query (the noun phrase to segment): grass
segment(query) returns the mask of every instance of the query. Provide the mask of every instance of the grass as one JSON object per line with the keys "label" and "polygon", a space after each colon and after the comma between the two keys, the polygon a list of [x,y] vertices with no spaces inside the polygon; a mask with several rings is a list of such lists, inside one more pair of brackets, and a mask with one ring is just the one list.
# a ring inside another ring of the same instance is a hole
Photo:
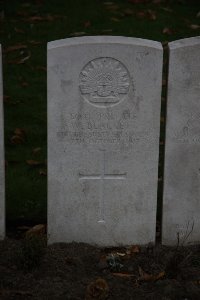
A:
{"label": "grass", "polygon": [[[70,0],[44,1],[40,0],[30,1],[5,0],[1,5],[0,38],[3,49],[4,102],[5,114],[5,140],[7,165],[6,170],[6,193],[7,221],[23,220],[22,221],[46,222],[47,194],[46,162],[47,140],[47,126],[46,63],[46,45],[48,41],[82,35],[121,35],[149,39],[166,42],[182,38],[200,35],[200,29],[191,29],[191,24],[200,25],[200,18],[196,18],[200,8],[199,1],[164,1],[160,3],[134,4],[127,0],[102,1],[98,0]],[[16,128],[22,128],[25,132],[23,139],[20,143],[10,143]],[[21,49],[10,50],[10,46],[22,45]],[[159,205],[162,192],[162,179],[159,190]],[[164,125],[162,125],[161,139],[164,139]],[[162,115],[165,116],[165,105],[163,101]],[[162,166],[158,175],[162,177]],[[37,163],[28,164],[30,160]],[[163,146],[161,146],[161,153],[163,153]]]}

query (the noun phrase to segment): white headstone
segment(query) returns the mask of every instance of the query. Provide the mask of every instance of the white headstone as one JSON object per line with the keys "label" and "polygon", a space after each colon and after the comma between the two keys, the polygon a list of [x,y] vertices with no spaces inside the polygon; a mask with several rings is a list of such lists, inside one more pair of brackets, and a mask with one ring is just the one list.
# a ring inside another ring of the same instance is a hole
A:
{"label": "white headstone", "polygon": [[200,147],[200,36],[193,38],[189,38],[169,43],[170,56],[169,63],[168,96],[166,139],[164,185],[163,220],[162,233],[163,244],[176,244],[178,241],[178,234],[181,241],[185,240],[184,244],[191,243],[200,242]]}
{"label": "white headstone", "polygon": [[48,229],[49,243],[58,242],[85,242],[105,246],[137,243],[144,244],[155,241],[157,181],[159,142],[159,130],[162,66],[162,47],[160,43],[146,40],[122,37],[93,37],[72,38],[48,43]]}
{"label": "white headstone", "polygon": [[2,61],[1,44],[0,46],[0,240],[4,238],[5,234],[5,188],[4,179],[5,181],[4,170],[5,165],[4,160],[4,139],[3,120],[3,89],[2,70]]}

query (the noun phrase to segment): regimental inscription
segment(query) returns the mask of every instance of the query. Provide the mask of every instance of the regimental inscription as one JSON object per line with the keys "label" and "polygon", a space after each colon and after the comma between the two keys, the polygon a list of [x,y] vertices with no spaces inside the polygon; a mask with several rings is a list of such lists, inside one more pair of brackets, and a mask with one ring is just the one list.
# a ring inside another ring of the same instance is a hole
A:
{"label": "regimental inscription", "polygon": [[199,144],[200,142],[200,134],[199,129],[200,115],[198,112],[194,113],[190,113],[186,112],[185,113],[183,116],[184,120],[181,127],[180,128],[176,128],[171,134],[171,136],[174,142],[181,143],[195,144]]}
{"label": "regimental inscription", "polygon": [[126,109],[117,115],[112,112],[93,113],[91,114],[88,110],[83,113],[78,113],[72,112],[67,115],[66,121],[60,129],[56,134],[59,139],[71,144],[90,144],[103,145],[113,144],[118,145],[122,144],[130,146],[136,143],[144,143],[148,141],[149,143],[156,142],[159,138],[159,136],[155,136],[153,129],[149,128],[144,130],[138,128],[134,128],[134,124],[136,123],[137,117],[133,111]]}
{"label": "regimental inscription", "polygon": [[99,107],[111,106],[118,103],[122,101],[129,92],[130,84],[130,76],[128,71],[126,67],[119,61],[113,58],[107,57],[98,58],[91,61],[86,65],[85,65],[80,74],[79,79],[79,83],[80,91],[84,99],[90,103]]}

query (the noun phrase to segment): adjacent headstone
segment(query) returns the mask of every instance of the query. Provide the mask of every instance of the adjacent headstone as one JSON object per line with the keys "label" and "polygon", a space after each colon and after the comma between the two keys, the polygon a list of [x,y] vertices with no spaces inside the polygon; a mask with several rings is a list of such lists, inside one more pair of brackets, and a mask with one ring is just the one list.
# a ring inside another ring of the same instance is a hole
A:
{"label": "adjacent headstone", "polygon": [[162,66],[162,45],[157,42],[133,38],[102,36],[100,37],[89,37],[73,38],[51,42],[48,46],[48,231],[49,243],[58,242],[85,242],[105,246],[127,245],[134,243],[146,244],[155,240],[158,159]]}
{"label": "adjacent headstone", "polygon": [[4,238],[5,234],[5,190],[4,185],[5,187],[4,180],[5,180],[4,171],[5,164],[4,163],[4,139],[3,120],[3,90],[2,71],[2,61],[1,44],[0,46],[0,240]]}
{"label": "adjacent headstone", "polygon": [[178,244],[178,239],[186,244],[200,242],[200,141],[200,36],[193,38],[189,38],[169,43],[169,49],[170,53],[169,60],[168,95],[166,139],[164,185],[163,220],[162,231],[162,238],[163,244]]}

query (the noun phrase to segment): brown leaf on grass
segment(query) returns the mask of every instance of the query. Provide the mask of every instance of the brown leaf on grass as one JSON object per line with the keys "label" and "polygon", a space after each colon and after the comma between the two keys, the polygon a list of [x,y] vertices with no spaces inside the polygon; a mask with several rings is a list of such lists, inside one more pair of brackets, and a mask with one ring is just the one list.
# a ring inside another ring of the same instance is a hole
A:
{"label": "brown leaf on grass", "polygon": [[193,30],[197,30],[200,29],[200,25],[195,24],[191,24],[190,26],[189,24],[189,28]]}
{"label": "brown leaf on grass", "polygon": [[37,154],[37,153],[41,152],[42,148],[41,147],[37,147],[33,149],[32,152],[33,154]]}
{"label": "brown leaf on grass", "polygon": [[26,237],[35,236],[35,235],[37,236],[41,236],[45,234],[46,232],[46,225],[44,224],[39,224],[37,225],[36,225],[29,229],[26,233]]}
{"label": "brown leaf on grass", "polygon": [[[12,60],[8,60],[7,63],[10,64],[18,64],[16,65],[20,64],[24,64],[31,56],[31,52],[29,51],[28,50],[28,54],[25,56],[21,58],[19,58]],[[23,52],[22,54],[24,54]]]}
{"label": "brown leaf on grass", "polygon": [[120,19],[113,17],[111,18],[110,19],[110,20],[116,22],[120,22]]}
{"label": "brown leaf on grass", "polygon": [[25,49],[27,48],[27,45],[21,44],[15,44],[17,45],[10,46],[5,49],[4,52],[5,53],[13,52],[13,51]]}
{"label": "brown leaf on grass", "polygon": [[170,8],[166,7],[161,7],[162,10],[167,12],[171,12],[170,13],[174,11]]}
{"label": "brown leaf on grass", "polygon": [[130,278],[135,277],[135,275],[128,273],[112,273],[112,275],[123,278]]}
{"label": "brown leaf on grass", "polygon": [[131,254],[135,253],[133,254],[138,253],[140,252],[140,249],[138,245],[134,245],[130,247],[129,250]]}
{"label": "brown leaf on grass", "polygon": [[156,12],[149,9],[147,11],[147,16],[149,20],[156,20],[157,19]]}
{"label": "brown leaf on grass", "polygon": [[69,34],[71,35],[69,36],[75,36],[75,37],[84,35],[87,33],[85,32],[74,32]]}
{"label": "brown leaf on grass", "polygon": [[173,30],[167,27],[165,27],[162,32],[164,34],[168,34],[169,35],[173,34]]}
{"label": "brown leaf on grass", "polygon": [[108,298],[109,288],[109,287],[107,283],[104,279],[100,278],[98,278],[98,279],[90,283],[87,287],[85,296],[85,300],[104,300]]}
{"label": "brown leaf on grass", "polygon": [[136,254],[140,252],[140,250],[139,246],[135,245],[133,245],[127,249],[126,252],[126,256],[123,257],[123,259],[127,259],[126,260],[131,258],[131,257],[136,255]]}
{"label": "brown leaf on grass", "polygon": [[165,272],[163,271],[157,274],[149,274],[144,271],[143,270],[140,266],[139,269],[139,273],[140,277],[139,280],[142,281],[149,281],[154,282],[158,280],[163,278],[165,276]]}
{"label": "brown leaf on grass", "polygon": [[27,55],[18,61],[18,64],[22,64],[26,61],[31,57],[31,53],[29,51],[28,55]]}
{"label": "brown leaf on grass", "polygon": [[11,144],[16,145],[23,144],[25,142],[26,136],[25,130],[21,128],[16,128],[14,131],[14,135],[12,136],[10,140]]}
{"label": "brown leaf on grass", "polygon": [[38,16],[40,15],[33,16],[26,18],[23,19],[23,21],[28,22],[32,22],[30,23],[37,22],[46,21],[51,22],[57,19],[61,18],[61,16],[59,15],[54,15],[54,16],[47,14],[49,15],[43,16]]}
{"label": "brown leaf on grass", "polygon": [[11,144],[16,145],[23,144],[25,142],[23,138],[17,135],[13,135],[15,136],[12,136],[10,140]]}
{"label": "brown leaf on grass", "polygon": [[39,166],[44,165],[44,162],[35,160],[27,160],[26,163],[31,166]]}
{"label": "brown leaf on grass", "polygon": [[14,132],[15,134],[24,138],[26,137],[26,131],[22,128],[15,128]]}
{"label": "brown leaf on grass", "polygon": [[39,175],[42,176],[47,176],[47,170],[45,169],[40,169],[39,171]]}

